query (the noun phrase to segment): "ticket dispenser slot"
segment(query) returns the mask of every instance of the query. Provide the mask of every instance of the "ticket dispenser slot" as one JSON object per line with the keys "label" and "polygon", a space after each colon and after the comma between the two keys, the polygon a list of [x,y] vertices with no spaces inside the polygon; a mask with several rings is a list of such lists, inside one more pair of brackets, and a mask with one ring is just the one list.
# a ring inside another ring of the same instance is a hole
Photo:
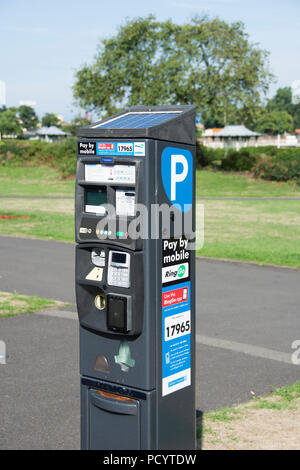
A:
{"label": "ticket dispenser slot", "polygon": [[140,449],[140,402],[136,400],[92,389],[89,392],[89,448],[92,450],[102,449],[119,450],[129,449],[136,450]]}

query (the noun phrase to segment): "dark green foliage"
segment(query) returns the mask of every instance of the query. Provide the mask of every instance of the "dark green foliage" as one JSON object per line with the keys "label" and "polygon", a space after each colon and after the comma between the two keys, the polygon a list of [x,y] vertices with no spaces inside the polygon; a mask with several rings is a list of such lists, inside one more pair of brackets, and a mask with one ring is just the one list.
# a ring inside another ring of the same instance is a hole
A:
{"label": "dark green foliage", "polygon": [[256,166],[254,170],[254,174],[259,177],[269,180],[280,181],[296,181],[300,186],[300,149],[279,149],[277,154],[272,157],[268,156],[259,162]]}
{"label": "dark green foliage", "polygon": [[294,181],[300,184],[300,148],[280,149],[271,146],[259,147],[251,147],[243,148],[238,151],[231,149],[213,149],[197,144],[196,162],[198,168],[209,167],[225,171],[252,171],[255,176],[268,180],[279,181]]}
{"label": "dark green foliage", "polygon": [[17,117],[17,108],[12,107],[7,109],[6,110],[3,106],[1,113],[0,114],[0,136],[3,135],[9,135],[13,134],[18,135],[22,134],[22,129]]}
{"label": "dark green foliage", "polygon": [[291,115],[293,120],[294,128],[300,128],[300,104],[292,104],[292,90],[289,86],[284,88],[279,88],[276,93],[274,97],[269,100],[267,106],[267,111],[286,111],[290,115]]}
{"label": "dark green foliage", "polygon": [[197,167],[215,166],[219,166],[218,165],[224,156],[224,149],[214,149],[201,145],[197,140],[196,149],[196,163]]}
{"label": "dark green foliage", "polygon": [[46,113],[42,118],[42,126],[48,127],[53,126],[60,127],[60,121],[56,114],[52,113]]}
{"label": "dark green foliage", "polygon": [[256,164],[259,158],[257,154],[251,153],[247,149],[242,149],[238,151],[230,149],[226,154],[221,163],[221,168],[226,171],[251,171]]}
{"label": "dark green foliage", "polygon": [[175,24],[169,20],[160,23],[153,15],[147,17],[128,20],[111,39],[102,40],[98,47],[94,62],[90,65],[85,65],[76,72],[73,90],[75,98],[83,109],[95,110],[99,113],[113,114],[120,107],[144,104],[150,106],[158,104],[195,104],[205,122],[218,125],[228,123],[236,119],[237,109],[241,120],[248,122],[256,108],[262,104],[262,97],[266,92],[273,77],[268,68],[268,53],[250,42],[244,26],[241,22],[228,23],[217,18],[210,19],[206,16],[196,16],[185,24]]}
{"label": "dark green foliage", "polygon": [[0,143],[0,165],[29,166],[37,166],[41,165],[53,167],[59,169],[61,172],[63,177],[65,178],[76,173],[76,160],[76,138],[68,138],[63,141],[54,143],[49,143],[37,141],[27,141],[5,140]]}
{"label": "dark green foliage", "polygon": [[18,115],[22,122],[22,126],[28,129],[36,128],[38,123],[38,118],[36,114],[34,109],[32,107],[25,105],[21,105],[18,109]]}

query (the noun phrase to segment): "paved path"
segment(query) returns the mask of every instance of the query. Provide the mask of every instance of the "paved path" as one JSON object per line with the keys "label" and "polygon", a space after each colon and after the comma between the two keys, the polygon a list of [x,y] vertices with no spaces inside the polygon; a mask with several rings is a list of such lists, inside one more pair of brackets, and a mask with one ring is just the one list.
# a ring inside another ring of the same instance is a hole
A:
{"label": "paved path", "polygon": [[[300,367],[290,363],[291,343],[300,337],[300,271],[201,259],[197,262],[197,406],[201,411],[235,404],[249,399],[254,394],[268,393],[274,387],[291,384],[300,379]],[[78,340],[78,324],[75,313],[60,311],[53,316],[42,314],[0,319],[0,339],[7,342],[8,364],[0,367],[0,391],[1,395],[0,410],[2,429],[0,433],[0,449],[18,445],[22,448],[78,448],[79,411]],[[7,237],[0,237],[0,290],[13,291],[57,299],[74,303],[74,245],[56,242]],[[33,439],[26,429],[32,429]]]}

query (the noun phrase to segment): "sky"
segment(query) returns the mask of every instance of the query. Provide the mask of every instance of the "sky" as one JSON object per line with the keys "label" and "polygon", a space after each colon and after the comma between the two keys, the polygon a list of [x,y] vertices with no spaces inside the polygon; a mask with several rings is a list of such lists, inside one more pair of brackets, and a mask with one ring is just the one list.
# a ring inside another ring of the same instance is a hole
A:
{"label": "sky", "polygon": [[242,21],[251,41],[270,52],[269,58],[271,71],[275,74],[277,81],[270,89],[269,96],[273,96],[279,87],[291,86],[292,82],[300,79],[300,36],[299,32],[300,8],[300,0],[153,0],[147,2],[140,0],[59,0],[44,1],[40,0],[0,0],[0,80],[5,81],[7,106],[19,106],[19,101],[36,101],[36,111],[40,117],[47,112],[60,113],[66,121],[85,113],[74,105],[72,90],[75,72],[85,63],[91,64],[96,53],[97,44],[103,39],[113,36],[127,19],[146,16],[152,12],[160,22],[169,19],[180,24],[188,22],[195,14],[207,14],[212,18],[217,16],[227,22]]}

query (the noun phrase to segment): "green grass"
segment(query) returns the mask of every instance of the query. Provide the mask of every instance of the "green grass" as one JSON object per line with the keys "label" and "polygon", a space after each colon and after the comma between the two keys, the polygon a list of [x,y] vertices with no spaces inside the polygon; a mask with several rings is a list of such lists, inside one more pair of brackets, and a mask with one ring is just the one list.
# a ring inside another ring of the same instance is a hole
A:
{"label": "green grass", "polygon": [[[74,231],[74,216],[72,215],[39,211],[26,211],[26,216],[29,218],[23,219],[24,212],[20,210],[18,211],[10,211],[0,210],[0,215],[6,215],[19,216],[21,219],[8,219],[0,220],[0,235],[6,235],[21,236],[37,238],[41,238],[69,242],[74,242],[75,238]],[[1,199],[0,201],[0,208],[1,206]]]}
{"label": "green grass", "polygon": [[261,409],[289,410],[296,410],[295,400],[300,399],[300,382],[296,382],[294,385],[290,386],[282,387],[274,390],[269,397],[260,397],[254,399],[255,403],[252,408]]}
{"label": "green grass", "polygon": [[61,195],[74,196],[75,186],[75,182],[74,178],[63,180],[62,181],[60,172],[56,169],[45,167],[14,167],[9,166],[5,167],[0,167],[0,196],[22,195],[25,196],[46,196]]}
{"label": "green grass", "polygon": [[246,175],[226,172],[202,170],[198,170],[196,174],[196,196],[201,198],[202,197],[300,197],[300,186],[293,183],[287,183],[269,182],[251,177]]}
{"label": "green grass", "polygon": [[196,253],[202,256],[256,262],[260,264],[275,264],[300,268],[300,201],[265,201],[204,201],[205,221],[205,238],[203,248]]}
{"label": "green grass", "polygon": [[57,302],[53,300],[41,298],[34,296],[29,296],[21,295],[15,292],[13,293],[0,292],[0,318],[32,313],[52,307],[57,306],[68,305],[61,302]]}
{"label": "green grass", "polygon": [[[204,436],[210,438],[212,442],[220,442],[225,435],[217,433],[214,423],[223,423],[227,426],[226,434],[229,439],[233,441],[237,441],[239,440],[238,436],[230,436],[230,422],[238,420],[242,421],[248,414],[251,409],[270,410],[280,413],[280,411],[293,411],[299,408],[300,388],[300,380],[294,384],[290,386],[281,387],[276,389],[269,395],[260,397],[255,397],[249,402],[230,408],[224,408],[211,411],[203,414],[203,420],[200,427],[197,427],[197,437],[199,438]],[[222,432],[224,433],[224,428],[222,428]]]}
{"label": "green grass", "polygon": [[[202,256],[256,262],[261,265],[270,264],[290,266],[300,268],[300,201],[241,200],[237,201],[223,200],[204,200],[205,218],[205,240],[203,248],[196,253]],[[26,219],[0,219],[0,234],[43,238],[69,242],[74,242],[74,228],[73,201],[69,199],[2,199],[0,201],[0,215],[26,216]],[[273,183],[253,179],[246,175],[205,171],[197,171],[197,196],[210,197],[300,197],[300,188],[287,183]],[[43,167],[35,168],[0,167],[0,195],[49,196],[74,196],[74,179],[62,180],[57,170]]]}
{"label": "green grass", "polygon": [[226,422],[238,419],[240,414],[239,410],[235,408],[223,408],[213,411],[211,411],[205,414],[205,417],[211,421],[216,422]]}

